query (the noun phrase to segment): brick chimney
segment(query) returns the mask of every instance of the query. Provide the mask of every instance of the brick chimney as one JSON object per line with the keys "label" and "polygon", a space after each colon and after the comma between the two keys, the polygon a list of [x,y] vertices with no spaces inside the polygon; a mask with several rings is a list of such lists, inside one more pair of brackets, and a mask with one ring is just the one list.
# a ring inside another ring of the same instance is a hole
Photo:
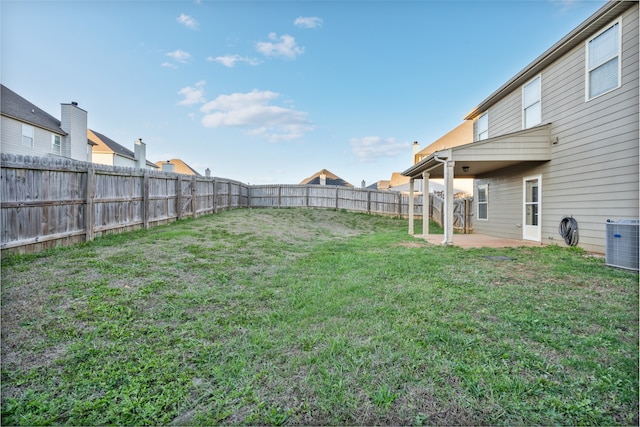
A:
{"label": "brick chimney", "polygon": [[137,139],[139,140],[134,141],[134,149],[135,167],[141,169],[146,168],[146,144],[142,142],[141,138]]}
{"label": "brick chimney", "polygon": [[91,161],[91,151],[87,149],[87,112],[79,107],[77,102],[61,103],[61,128],[67,133],[66,140],[62,145],[61,155],[67,157],[75,159],[85,159],[85,161]]}

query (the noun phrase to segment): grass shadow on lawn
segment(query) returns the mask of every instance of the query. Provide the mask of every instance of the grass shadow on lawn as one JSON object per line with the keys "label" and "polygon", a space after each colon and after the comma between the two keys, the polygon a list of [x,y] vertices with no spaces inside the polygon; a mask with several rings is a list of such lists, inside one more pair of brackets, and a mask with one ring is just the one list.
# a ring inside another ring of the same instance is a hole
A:
{"label": "grass shadow on lawn", "polygon": [[477,250],[410,244],[405,220],[326,210],[236,210],[143,231],[107,237],[92,243],[31,256],[11,256],[2,263],[2,424],[50,424],[195,425],[228,424],[294,425],[379,424],[407,425],[552,424],[628,425],[638,423],[638,275],[605,267],[603,261],[571,248],[549,247]]}

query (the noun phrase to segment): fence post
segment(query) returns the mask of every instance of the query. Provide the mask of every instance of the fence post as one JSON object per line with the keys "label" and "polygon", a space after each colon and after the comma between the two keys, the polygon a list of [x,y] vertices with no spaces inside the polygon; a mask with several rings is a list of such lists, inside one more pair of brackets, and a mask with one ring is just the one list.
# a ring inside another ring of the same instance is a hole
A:
{"label": "fence post", "polygon": [[146,169],[143,173],[143,228],[148,229],[149,227],[150,208],[149,191],[149,174]]}
{"label": "fence post", "polygon": [[305,204],[306,208],[309,208],[309,186],[306,186],[305,189],[306,189],[305,193],[305,197],[306,201]]}
{"label": "fence post", "polygon": [[232,206],[232,185],[231,181],[228,181],[228,195],[227,193],[228,199],[228,209],[226,210],[231,210]]}
{"label": "fence post", "polygon": [[281,206],[281,201],[282,185],[278,185],[277,200],[277,208],[280,208]]}
{"label": "fence post", "polygon": [[335,186],[335,191],[336,189],[335,196],[335,206],[336,212],[339,208],[338,197],[338,186]]}
{"label": "fence post", "polygon": [[471,215],[472,204],[472,200],[470,199],[465,199],[465,213],[464,228],[464,232],[465,234],[469,234],[471,229],[470,224],[472,213]]}
{"label": "fence post", "polygon": [[402,194],[399,192],[397,193],[398,197],[397,207],[398,217],[401,217],[402,209]]}
{"label": "fence post", "polygon": [[93,201],[95,193],[95,173],[94,168],[90,166],[87,171],[86,205],[85,210],[85,221],[86,237],[86,241],[92,241],[94,238],[94,206]]}
{"label": "fence post", "polygon": [[371,196],[372,192],[370,189],[367,193],[367,213],[370,214],[371,214]]}
{"label": "fence post", "polygon": [[197,216],[197,205],[198,207],[197,198],[198,194],[197,193],[197,180],[195,174],[192,178],[191,189],[192,200],[191,200],[193,216],[194,220]]}
{"label": "fence post", "polygon": [[182,175],[178,175],[177,177],[176,186],[176,200],[177,220],[181,219],[182,215],[182,202],[183,204],[182,195]]}
{"label": "fence post", "polygon": [[212,205],[213,213],[217,213],[217,179],[215,178],[213,178],[213,200]]}

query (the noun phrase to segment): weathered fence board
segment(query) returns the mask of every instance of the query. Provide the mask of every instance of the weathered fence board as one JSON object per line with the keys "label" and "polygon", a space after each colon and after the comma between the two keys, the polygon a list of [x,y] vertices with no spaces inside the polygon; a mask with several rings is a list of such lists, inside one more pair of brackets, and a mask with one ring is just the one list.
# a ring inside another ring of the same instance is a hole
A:
{"label": "weathered fence board", "polygon": [[[457,231],[468,233],[472,231],[471,219],[472,215],[472,198],[465,198],[463,199],[454,199],[453,228]],[[445,202],[443,198],[436,194],[430,194],[431,218],[440,225],[444,227],[444,216]]]}
{"label": "weathered fence board", "polygon": [[[198,177],[148,170],[107,166],[70,160],[1,154],[0,183],[1,214],[0,247],[3,251],[34,252],[54,246],[92,240],[101,234],[131,230],[163,224],[183,218],[191,218],[224,210],[247,207],[296,208],[322,208],[408,217],[409,195],[393,192],[320,185],[249,185],[223,178]],[[421,217],[423,213],[423,195],[414,195],[414,216]],[[442,203],[435,201],[433,209],[435,215],[440,215]],[[467,224],[469,220],[463,215],[455,215]]]}

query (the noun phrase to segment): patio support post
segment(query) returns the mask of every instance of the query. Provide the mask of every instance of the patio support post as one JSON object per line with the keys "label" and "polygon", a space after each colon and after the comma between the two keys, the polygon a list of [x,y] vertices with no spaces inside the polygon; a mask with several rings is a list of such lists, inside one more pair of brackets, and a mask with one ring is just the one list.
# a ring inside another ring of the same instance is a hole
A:
{"label": "patio support post", "polygon": [[422,234],[424,239],[426,240],[429,233],[430,207],[429,184],[429,179],[430,175],[427,171],[422,173],[423,179],[423,230]]}
{"label": "patio support post", "polygon": [[447,160],[445,164],[445,221],[444,240],[441,244],[448,245],[453,245],[453,210],[454,206],[453,197],[454,188],[453,190],[454,171],[455,161]]}
{"label": "patio support post", "polygon": [[408,210],[409,226],[408,231],[409,235],[414,235],[414,179],[410,177],[409,186],[410,184],[409,191]]}

